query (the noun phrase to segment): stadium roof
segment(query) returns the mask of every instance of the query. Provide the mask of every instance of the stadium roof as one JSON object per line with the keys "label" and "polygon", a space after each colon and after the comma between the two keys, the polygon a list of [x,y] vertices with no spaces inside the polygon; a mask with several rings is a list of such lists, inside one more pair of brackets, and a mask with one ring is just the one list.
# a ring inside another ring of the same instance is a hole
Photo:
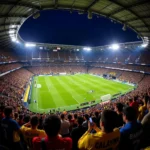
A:
{"label": "stadium roof", "polygon": [[14,37],[18,38],[18,32],[20,28],[23,23],[28,17],[32,16],[35,18],[39,17],[40,13],[40,11],[48,9],[63,9],[71,11],[69,12],[78,11],[79,14],[88,13],[88,18],[92,18],[92,14],[101,15],[110,19],[115,22],[119,22],[123,24],[124,28],[129,27],[135,31],[139,37],[141,37],[144,43],[148,43],[150,47],[149,41],[150,37],[150,0],[0,0],[0,46],[14,48],[16,44],[12,42],[11,38]]}

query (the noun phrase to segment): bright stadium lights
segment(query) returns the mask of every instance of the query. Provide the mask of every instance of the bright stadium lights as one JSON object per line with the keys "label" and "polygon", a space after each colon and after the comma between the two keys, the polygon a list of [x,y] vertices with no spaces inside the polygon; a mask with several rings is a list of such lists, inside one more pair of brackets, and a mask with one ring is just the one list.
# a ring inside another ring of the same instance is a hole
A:
{"label": "bright stadium lights", "polygon": [[17,41],[15,37],[13,37],[10,39],[14,42],[16,42]]}
{"label": "bright stadium lights", "polygon": [[32,43],[31,43],[27,43],[26,42],[25,47],[35,47],[37,45]]}
{"label": "bright stadium lights", "polygon": [[89,47],[85,47],[85,48],[82,49],[88,51],[89,51],[93,50]]}
{"label": "bright stadium lights", "polygon": [[61,48],[59,47],[57,47],[57,50],[61,50]]}
{"label": "bright stadium lights", "polygon": [[10,28],[15,28],[17,26],[15,25],[10,25]]}
{"label": "bright stadium lights", "polygon": [[118,50],[119,49],[119,45],[117,44],[112,44],[112,46],[111,46],[113,50]]}
{"label": "bright stadium lights", "polygon": [[14,35],[16,34],[9,34],[9,35],[11,38],[16,36]]}
{"label": "bright stadium lights", "polygon": [[43,48],[44,47],[40,47],[38,48],[42,50]]}
{"label": "bright stadium lights", "polygon": [[11,30],[10,29],[9,34],[11,34],[15,33],[15,30]]}
{"label": "bright stadium lights", "polygon": [[78,51],[79,51],[79,49],[75,49]]}
{"label": "bright stadium lights", "polygon": [[149,46],[147,45],[149,44],[143,44],[140,46],[145,47]]}

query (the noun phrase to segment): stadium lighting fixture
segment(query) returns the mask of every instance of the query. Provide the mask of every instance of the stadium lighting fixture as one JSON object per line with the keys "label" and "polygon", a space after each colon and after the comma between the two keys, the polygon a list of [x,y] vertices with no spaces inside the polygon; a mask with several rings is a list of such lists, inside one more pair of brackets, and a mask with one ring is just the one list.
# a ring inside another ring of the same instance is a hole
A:
{"label": "stadium lighting fixture", "polygon": [[57,47],[57,50],[61,50],[61,48],[59,47]]}
{"label": "stadium lighting fixture", "polygon": [[15,25],[11,25],[10,28],[15,28],[17,26]]}
{"label": "stadium lighting fixture", "polygon": [[16,34],[9,34],[9,35],[11,38],[16,36],[14,35]]}
{"label": "stadium lighting fixture", "polygon": [[43,48],[44,47],[40,47],[38,48],[42,50]]}
{"label": "stadium lighting fixture", "polygon": [[112,46],[111,46],[113,50],[118,50],[119,49],[119,45],[117,44],[112,44]]}
{"label": "stadium lighting fixture", "polygon": [[17,41],[15,37],[13,37],[10,39],[14,42],[16,42]]}
{"label": "stadium lighting fixture", "polygon": [[145,47],[149,46],[147,45],[149,44],[143,44],[140,46]]}
{"label": "stadium lighting fixture", "polygon": [[93,50],[89,47],[85,47],[85,48],[82,49],[88,51],[89,51]]}
{"label": "stadium lighting fixture", "polygon": [[79,49],[75,49],[78,51],[79,51]]}
{"label": "stadium lighting fixture", "polygon": [[32,43],[31,43],[27,43],[26,42],[25,47],[35,47],[37,45]]}
{"label": "stadium lighting fixture", "polygon": [[15,30],[11,30],[10,29],[9,34],[11,34],[15,33]]}

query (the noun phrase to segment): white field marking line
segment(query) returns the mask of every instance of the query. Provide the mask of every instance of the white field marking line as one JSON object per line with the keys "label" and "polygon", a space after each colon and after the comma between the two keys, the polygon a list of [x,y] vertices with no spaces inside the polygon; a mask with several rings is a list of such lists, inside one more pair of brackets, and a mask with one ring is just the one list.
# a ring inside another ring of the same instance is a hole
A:
{"label": "white field marking line", "polygon": [[[81,102],[80,102],[75,98],[74,98],[72,93],[74,92],[70,92],[73,99],[79,104],[81,104]],[[76,84],[73,82],[73,78],[69,83],[74,84],[72,85],[81,85],[76,83]],[[79,97],[83,95],[85,95],[87,94],[83,94],[78,96]],[[72,89],[72,91],[73,91],[73,90]]]}
{"label": "white field marking line", "polygon": [[79,101],[78,101],[72,96],[73,99],[79,104],[80,104]]}
{"label": "white field marking line", "polygon": [[[76,100],[72,95],[73,95],[72,92],[69,92],[74,100],[79,104],[80,104],[79,101]],[[64,83],[62,83],[63,81],[59,81],[62,82],[59,84],[63,85],[67,85]],[[59,78],[58,81],[60,80]],[[71,82],[70,81],[70,83],[71,83]],[[71,91],[72,91],[72,90],[71,89]]]}
{"label": "white field marking line", "polygon": [[[37,92],[37,88],[33,87],[35,88],[36,97],[35,95],[36,105],[36,111],[38,111],[38,105]],[[33,101],[34,105],[35,103],[34,102],[34,98]]]}
{"label": "white field marking line", "polygon": [[[52,88],[57,90],[54,86],[52,82],[50,85],[46,82],[46,84],[48,88],[48,92],[51,93],[51,90],[50,86],[51,84]],[[53,101],[55,104],[56,105],[55,101]],[[55,107],[54,109],[56,109]],[[48,78],[48,80],[49,80],[49,79]]]}

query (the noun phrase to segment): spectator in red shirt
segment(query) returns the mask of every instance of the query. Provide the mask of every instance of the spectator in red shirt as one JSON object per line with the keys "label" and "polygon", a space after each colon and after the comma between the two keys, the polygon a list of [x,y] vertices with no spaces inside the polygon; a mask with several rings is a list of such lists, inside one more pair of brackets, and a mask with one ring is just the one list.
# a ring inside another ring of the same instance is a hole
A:
{"label": "spectator in red shirt", "polygon": [[133,100],[130,104],[130,107],[133,107],[135,109],[136,113],[138,113],[138,109],[139,105],[137,101],[138,97],[135,96]]}
{"label": "spectator in red shirt", "polygon": [[59,118],[57,118],[59,117],[55,115],[51,115],[47,117],[46,117],[43,124],[44,129],[47,135],[47,137],[46,138],[42,138],[38,137],[33,138],[33,150],[40,150],[42,149],[47,150],[51,149],[56,150],[60,149],[65,150],[71,150],[72,146],[72,139],[68,137],[64,138],[63,138],[59,136],[59,132],[61,127],[61,122]]}

